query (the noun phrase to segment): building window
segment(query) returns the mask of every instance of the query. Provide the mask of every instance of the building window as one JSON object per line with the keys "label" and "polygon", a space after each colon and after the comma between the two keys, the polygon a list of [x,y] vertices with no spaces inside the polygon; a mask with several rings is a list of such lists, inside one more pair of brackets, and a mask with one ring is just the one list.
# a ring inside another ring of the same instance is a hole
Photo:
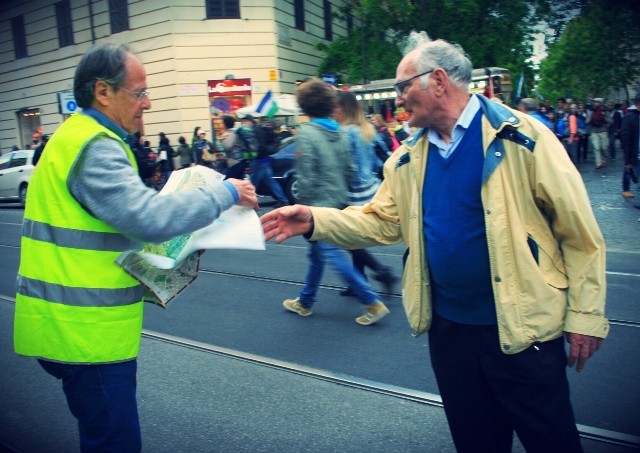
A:
{"label": "building window", "polygon": [[305,31],[305,17],[304,4],[304,0],[294,0],[295,27],[295,28],[300,30]]}
{"label": "building window", "polygon": [[12,25],[14,44],[15,58],[18,59],[24,58],[28,56],[27,51],[26,35],[23,16],[18,16],[12,19]]}
{"label": "building window", "polygon": [[109,5],[111,28],[111,34],[115,34],[124,31],[129,30],[129,20],[127,0],[109,0]]}
{"label": "building window", "polygon": [[328,0],[324,0],[324,14],[325,36],[325,40],[331,41],[333,40],[332,21],[331,2]]}
{"label": "building window", "polygon": [[58,29],[59,45],[60,48],[74,44],[70,2],[67,0],[55,4]]}
{"label": "building window", "polygon": [[239,0],[206,0],[206,11],[207,19],[240,19],[240,7]]}
{"label": "building window", "polygon": [[346,27],[347,25],[347,31],[351,31],[352,30],[354,26],[353,21],[353,16],[350,11],[347,16]]}

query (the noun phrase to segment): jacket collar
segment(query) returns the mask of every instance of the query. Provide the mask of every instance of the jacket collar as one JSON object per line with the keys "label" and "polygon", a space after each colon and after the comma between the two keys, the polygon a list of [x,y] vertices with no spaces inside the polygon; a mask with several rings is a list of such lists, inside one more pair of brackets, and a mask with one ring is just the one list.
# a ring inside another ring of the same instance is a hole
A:
{"label": "jacket collar", "polygon": [[479,99],[483,113],[493,128],[499,130],[507,124],[514,126],[519,125],[520,121],[513,113],[510,109],[503,105],[492,101],[485,97],[484,96],[476,95]]}
{"label": "jacket collar", "polygon": [[[472,94],[472,96],[477,96],[480,102],[480,107],[483,113],[493,128],[497,131],[501,130],[504,126],[509,125],[516,127],[520,125],[521,121],[513,113],[510,109],[501,104],[494,102],[483,96]],[[427,129],[423,128],[418,130],[411,135],[405,142],[407,146],[412,147],[416,145],[416,144],[423,135],[426,135]]]}

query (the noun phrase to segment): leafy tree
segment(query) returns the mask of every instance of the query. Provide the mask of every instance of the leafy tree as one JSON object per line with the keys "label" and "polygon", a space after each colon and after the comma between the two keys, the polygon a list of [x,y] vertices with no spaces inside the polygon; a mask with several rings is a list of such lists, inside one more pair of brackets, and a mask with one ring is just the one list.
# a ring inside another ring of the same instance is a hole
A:
{"label": "leafy tree", "polygon": [[[500,66],[511,70],[514,74],[525,72],[529,80],[533,80],[533,71],[527,60],[531,55],[531,36],[540,20],[545,20],[550,24],[562,24],[567,10],[552,6],[559,3],[572,5],[582,0],[558,0],[554,2],[547,0],[355,0],[336,14],[336,18],[345,20],[348,15],[358,18],[357,25],[348,36],[340,38],[329,44],[319,42],[316,47],[325,52],[326,56],[320,64],[319,73],[337,74],[341,82],[361,82],[363,78],[369,80],[395,77],[395,70],[401,58],[402,41],[411,30],[426,31],[432,39],[443,39],[460,44],[470,57],[475,67]],[[363,37],[365,51],[363,68]],[[363,33],[362,20],[364,20],[364,38]]]}
{"label": "leafy tree", "polygon": [[585,99],[588,95],[603,96],[611,88],[621,90],[640,77],[640,29],[637,25],[640,18],[640,4],[635,0],[618,0],[614,2],[603,0],[589,0],[583,4],[581,14],[570,22],[558,40],[549,46],[547,58],[541,62],[539,91],[546,97],[553,98],[565,96],[568,92]]}

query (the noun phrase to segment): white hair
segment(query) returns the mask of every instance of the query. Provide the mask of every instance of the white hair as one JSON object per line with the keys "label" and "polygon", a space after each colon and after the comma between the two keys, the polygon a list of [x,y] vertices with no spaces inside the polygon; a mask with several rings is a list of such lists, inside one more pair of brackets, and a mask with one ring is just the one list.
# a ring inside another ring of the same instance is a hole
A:
{"label": "white hair", "polygon": [[[442,68],[447,74],[452,83],[458,87],[466,89],[471,81],[473,68],[472,63],[461,46],[442,40],[432,41],[425,31],[418,32],[412,31],[405,41],[404,55],[416,49],[420,49],[420,54],[416,61],[416,68],[418,73],[424,72],[431,69]],[[421,85],[423,89],[427,87],[428,83],[428,74],[420,78]]]}

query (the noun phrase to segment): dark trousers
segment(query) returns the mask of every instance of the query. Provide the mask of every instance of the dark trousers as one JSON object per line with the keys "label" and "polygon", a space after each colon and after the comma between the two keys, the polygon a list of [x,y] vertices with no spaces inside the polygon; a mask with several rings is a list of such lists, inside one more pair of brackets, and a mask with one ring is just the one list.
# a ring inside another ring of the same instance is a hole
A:
{"label": "dark trousers", "polygon": [[85,453],[103,452],[136,453],[141,452],[141,438],[136,396],[136,381],[137,361],[133,360],[117,363],[89,365],[73,365],[42,360],[38,360],[43,369],[61,381],[70,411],[78,421],[80,440],[80,452]]}
{"label": "dark trousers", "polygon": [[562,337],[543,343],[538,343],[517,354],[505,354],[500,350],[497,326],[479,326],[456,323],[441,317],[434,312],[432,325],[429,334],[430,356],[451,432],[458,453],[502,453],[511,451],[514,429],[527,452],[554,453],[583,452],[569,398],[569,389],[566,373],[567,358]]}
{"label": "dark trousers", "polygon": [[582,155],[582,160],[585,161],[587,160],[588,149],[589,139],[589,135],[585,135],[580,137],[578,147],[578,156]]}
{"label": "dark trousers", "polygon": [[389,270],[379,262],[368,250],[364,249],[359,249],[355,250],[349,250],[352,255],[354,267],[362,274],[366,277],[365,268],[368,267],[377,273],[382,273]]}
{"label": "dark trousers", "polygon": [[225,172],[225,179],[230,179],[230,178],[243,180],[244,178],[246,167],[247,166],[246,161],[243,160],[230,167],[227,168]]}
{"label": "dark trousers", "polygon": [[[631,177],[631,173],[627,171],[626,166],[623,169],[622,185],[623,189],[624,192],[630,191]],[[640,159],[635,165],[636,174],[640,175]]]}

